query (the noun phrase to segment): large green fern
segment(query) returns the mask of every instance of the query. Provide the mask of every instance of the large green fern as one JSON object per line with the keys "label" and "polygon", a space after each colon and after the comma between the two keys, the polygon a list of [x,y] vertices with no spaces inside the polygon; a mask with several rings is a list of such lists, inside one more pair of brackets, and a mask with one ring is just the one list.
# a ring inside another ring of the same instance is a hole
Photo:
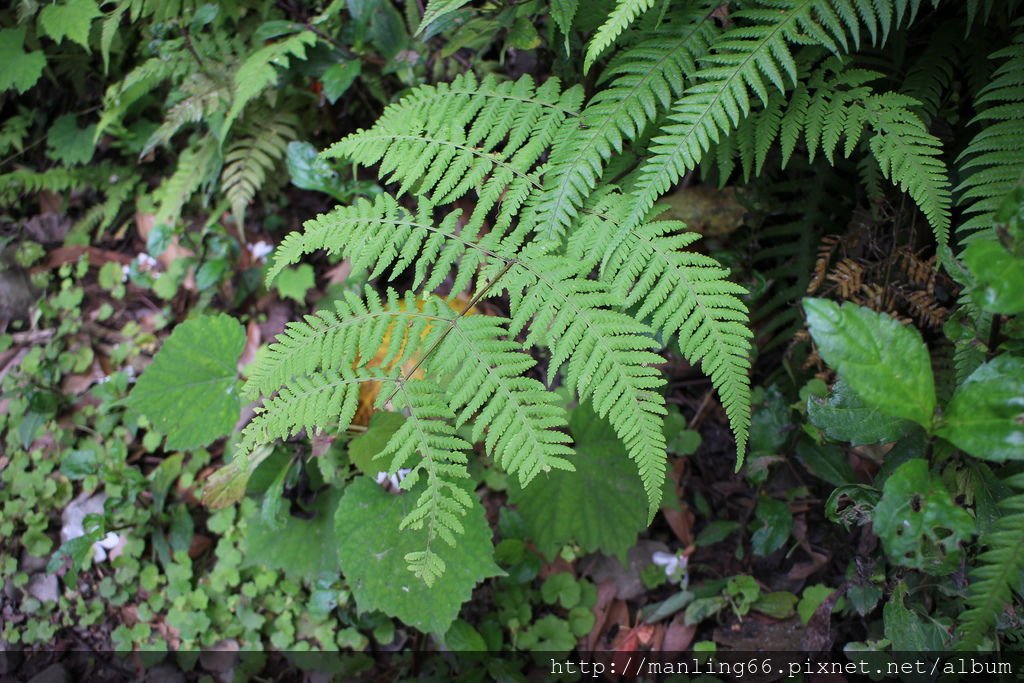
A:
{"label": "large green fern", "polygon": [[[328,250],[375,276],[392,279],[410,273],[413,292],[472,290],[474,299],[508,297],[509,318],[458,314],[429,296],[422,300],[391,294],[385,304],[369,293],[365,302],[348,301],[337,310],[292,327],[254,368],[247,387],[248,395],[268,397],[243,438],[243,456],[270,440],[325,427],[344,428],[352,418],[359,383],[382,381],[382,399],[432,420],[427,430],[405,429],[391,439],[392,470],[405,465],[409,453],[419,453],[418,469],[430,483],[409,523],[425,523],[445,541],[458,530],[458,487],[438,477],[465,475],[464,446],[440,425],[469,423],[493,460],[525,485],[544,472],[572,467],[564,412],[544,385],[527,374],[537,361],[522,348],[544,349],[547,383],[561,381],[608,419],[638,469],[652,515],[660,504],[666,467],[662,416],[665,412],[654,327],[677,338],[687,359],[702,362],[722,396],[742,455],[749,421],[749,335],[741,288],[726,279],[727,272],[711,259],[687,250],[696,237],[677,223],[641,223],[617,249],[604,250],[628,213],[629,198],[610,186],[597,190],[571,225],[570,239],[560,246],[548,238],[538,207],[545,192],[546,154],[558,137],[576,128],[580,89],[562,90],[554,79],[536,88],[528,77],[509,83],[465,75],[448,84],[419,89],[386,110],[373,128],[350,135],[325,153],[377,169],[408,201],[387,194],[321,215],[282,243],[267,276],[317,250]],[[413,571],[431,581],[441,570],[431,549],[407,558]],[[468,216],[438,209],[472,193],[473,207]],[[368,367],[379,348],[386,348],[383,360]]]}

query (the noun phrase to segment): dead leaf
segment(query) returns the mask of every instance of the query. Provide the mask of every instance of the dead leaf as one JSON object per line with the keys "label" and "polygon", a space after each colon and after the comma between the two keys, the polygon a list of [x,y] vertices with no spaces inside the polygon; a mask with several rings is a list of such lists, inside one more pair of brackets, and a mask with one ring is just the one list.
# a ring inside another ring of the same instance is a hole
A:
{"label": "dead leaf", "polygon": [[247,326],[246,332],[247,334],[246,343],[237,364],[238,371],[241,371],[254,360],[258,349],[262,340],[262,336],[260,327],[254,320],[250,320]]}
{"label": "dead leaf", "polygon": [[740,201],[742,196],[735,187],[728,187],[720,190],[710,185],[696,185],[680,188],[662,199],[670,207],[662,217],[686,222],[688,230],[708,236],[721,236],[730,234],[743,225],[747,211]]}
{"label": "dead leaf", "polygon": [[696,625],[685,625],[685,612],[678,612],[672,619],[667,626],[664,638],[662,642],[660,651],[671,652],[681,652],[687,650],[694,640],[697,628]]}
{"label": "dead leaf", "polygon": [[53,212],[42,213],[22,222],[22,227],[31,239],[42,244],[52,244],[62,242],[70,229],[71,225],[70,219],[65,215]]}
{"label": "dead leaf", "polygon": [[831,615],[834,607],[838,600],[846,591],[847,586],[843,584],[819,605],[806,626],[801,642],[801,649],[807,652],[821,652],[831,649],[833,638],[831,632]]}

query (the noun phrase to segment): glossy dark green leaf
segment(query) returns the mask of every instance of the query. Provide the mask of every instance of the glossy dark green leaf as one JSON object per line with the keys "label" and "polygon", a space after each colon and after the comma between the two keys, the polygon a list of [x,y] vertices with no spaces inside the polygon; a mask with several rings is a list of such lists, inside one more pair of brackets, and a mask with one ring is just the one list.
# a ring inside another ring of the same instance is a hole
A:
{"label": "glossy dark green leaf", "polygon": [[855,482],[855,476],[847,456],[845,449],[831,444],[819,445],[805,438],[797,444],[796,451],[797,456],[807,469],[817,477],[834,485],[839,486]]}
{"label": "glossy dark green leaf", "polygon": [[891,317],[851,303],[838,304],[824,299],[804,299],[804,307],[810,331],[822,357],[860,397],[865,405],[891,417],[908,419],[930,429],[936,401],[934,381],[928,350],[917,330],[903,325]]}
{"label": "glossy dark green leaf", "polygon": [[782,547],[786,542],[791,532],[793,523],[792,513],[786,504],[773,498],[762,497],[759,501],[755,510],[755,517],[759,525],[751,537],[751,547],[755,555],[766,556]]}
{"label": "glossy dark green leaf", "polygon": [[971,455],[990,461],[1024,460],[1024,359],[1003,355],[992,360],[976,369],[956,391],[946,411],[945,422],[937,433]]}
{"label": "glossy dark green leaf", "polygon": [[995,239],[987,240],[979,239],[969,244],[963,255],[964,261],[977,280],[976,288],[973,293],[974,298],[983,309],[990,312],[1010,315],[1024,312],[1024,258],[1015,257]]}

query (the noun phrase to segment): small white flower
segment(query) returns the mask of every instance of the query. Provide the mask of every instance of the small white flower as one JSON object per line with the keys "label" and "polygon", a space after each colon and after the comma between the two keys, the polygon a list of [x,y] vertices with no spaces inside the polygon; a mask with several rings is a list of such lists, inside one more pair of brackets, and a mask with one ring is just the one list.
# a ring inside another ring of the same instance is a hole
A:
{"label": "small white flower", "polygon": [[663,567],[666,575],[671,581],[676,582],[680,581],[685,573],[688,563],[688,557],[680,553],[667,553],[659,551],[655,551],[652,556],[652,564]]}
{"label": "small white flower", "polygon": [[127,282],[130,274],[130,265],[122,265],[122,283]]}
{"label": "small white flower", "polygon": [[260,241],[253,244],[248,244],[247,246],[253,258],[258,261],[262,261],[273,251],[274,246],[264,241]]}
{"label": "small white flower", "polygon": [[377,484],[389,483],[391,487],[395,490],[399,489],[403,480],[412,470],[408,468],[404,468],[398,470],[394,475],[390,475],[386,472],[382,471],[377,474],[375,480]]}
{"label": "small white flower", "polygon": [[157,260],[147,253],[143,252],[138,254],[137,259],[141,270],[153,270],[157,265]]}

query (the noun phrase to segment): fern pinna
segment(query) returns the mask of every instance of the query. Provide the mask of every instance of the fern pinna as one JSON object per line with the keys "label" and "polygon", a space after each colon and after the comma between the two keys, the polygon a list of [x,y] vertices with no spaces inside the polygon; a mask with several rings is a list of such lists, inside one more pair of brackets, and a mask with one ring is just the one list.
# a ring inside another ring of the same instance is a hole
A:
{"label": "fern pinna", "polygon": [[[319,216],[279,245],[268,278],[313,251],[324,250],[350,260],[354,268],[391,280],[408,273],[412,289],[402,296],[392,291],[382,300],[374,292],[339,303],[337,310],[294,323],[255,365],[246,388],[250,396],[269,396],[244,434],[242,454],[252,454],[260,444],[304,430],[347,426],[356,408],[359,383],[373,380],[386,384],[379,399],[407,412],[409,419],[387,446],[391,471],[412,467],[403,488],[421,486],[417,505],[405,524],[427,527],[431,541],[455,543],[462,513],[472,502],[457,481],[466,477],[468,445],[455,429],[468,423],[490,457],[524,485],[553,469],[573,469],[565,410],[543,383],[530,374],[538,362],[527,350],[543,349],[546,384],[560,380],[610,421],[640,473],[652,516],[661,501],[666,462],[658,333],[678,337],[681,351],[693,361],[701,360],[718,389],[735,428],[739,454],[743,452],[748,422],[749,335],[741,287],[728,281],[728,271],[708,257],[689,251],[697,237],[678,222],[652,220],[632,227],[625,240],[611,244],[629,210],[630,198],[609,184],[590,194],[563,241],[552,240],[544,220],[545,154],[579,117],[580,88],[562,89],[554,78],[537,87],[528,76],[511,83],[465,75],[448,84],[421,88],[387,109],[373,128],[347,136],[324,154],[373,167],[399,190]],[[508,297],[509,318],[458,314],[429,293],[442,287],[453,294],[468,288],[474,293],[470,306],[485,298]],[[428,546],[407,559],[415,574],[429,583],[445,568]],[[473,192],[475,201],[469,214],[444,207]],[[388,349],[383,362],[368,365],[381,347]]]}

